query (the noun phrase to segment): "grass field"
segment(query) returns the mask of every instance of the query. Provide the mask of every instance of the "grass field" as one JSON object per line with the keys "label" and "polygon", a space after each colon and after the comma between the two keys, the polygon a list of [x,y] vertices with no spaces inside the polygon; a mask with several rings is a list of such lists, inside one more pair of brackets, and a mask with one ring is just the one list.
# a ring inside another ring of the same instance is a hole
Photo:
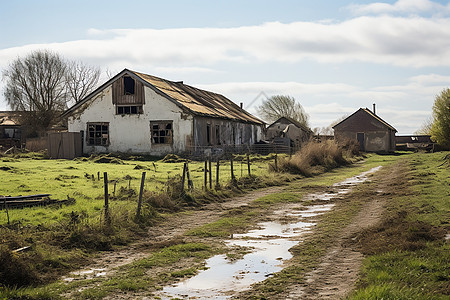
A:
{"label": "grass field", "polygon": [[[103,173],[108,172],[109,188],[109,194],[113,197],[114,183],[116,187],[115,197],[125,201],[111,201],[111,210],[132,210],[136,208],[142,172],[146,172],[145,190],[157,192],[166,190],[169,178],[182,175],[184,162],[168,163],[161,161],[141,161],[114,159],[106,161],[110,163],[99,163],[94,160],[54,160],[30,158],[24,158],[2,157],[0,161],[0,195],[15,196],[19,195],[50,194],[52,199],[66,199],[68,196],[76,200],[76,204],[56,209],[52,207],[39,207],[20,210],[9,210],[10,223],[19,222],[24,225],[49,224],[62,221],[68,217],[73,210],[95,218],[99,216],[104,206],[104,186]],[[204,183],[204,162],[194,162],[189,163],[190,174],[196,191],[202,191]],[[268,162],[262,159],[251,162],[251,174],[258,177],[270,177],[268,170]],[[231,167],[229,161],[220,161],[220,184],[224,186],[231,180]],[[248,176],[247,164],[239,161],[234,161],[234,173],[237,179]],[[216,173],[216,163],[212,163],[212,170],[213,187],[215,187]],[[7,218],[6,213],[0,212],[0,224],[6,224]]]}

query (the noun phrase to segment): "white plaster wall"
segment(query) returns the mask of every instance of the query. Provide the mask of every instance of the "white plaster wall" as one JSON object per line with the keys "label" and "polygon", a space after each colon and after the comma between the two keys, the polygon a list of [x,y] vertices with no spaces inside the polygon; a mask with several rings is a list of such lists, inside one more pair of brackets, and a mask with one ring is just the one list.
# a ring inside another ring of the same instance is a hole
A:
{"label": "white plaster wall", "polygon": [[[109,135],[110,143],[108,147],[100,146],[87,146],[84,138],[84,153],[113,152],[118,152],[142,154],[161,155],[169,153],[179,153],[185,151],[187,141],[192,134],[193,119],[191,115],[184,114],[180,108],[170,101],[156,93],[148,87],[144,87],[145,103],[143,107],[143,114],[125,115],[115,115],[115,107],[112,103],[112,88],[109,86],[78,110],[82,113],[75,112],[69,119],[68,126],[69,132],[78,132],[83,130],[86,137],[87,122],[109,122]],[[173,121],[173,145],[160,145],[151,143],[150,121],[161,121],[164,120],[169,120]]]}

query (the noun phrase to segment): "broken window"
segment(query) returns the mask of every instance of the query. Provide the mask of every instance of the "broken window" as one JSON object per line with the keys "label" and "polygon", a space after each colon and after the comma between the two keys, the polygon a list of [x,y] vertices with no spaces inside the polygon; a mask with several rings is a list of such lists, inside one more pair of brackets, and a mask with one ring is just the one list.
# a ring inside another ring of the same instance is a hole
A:
{"label": "broken window", "polygon": [[152,121],[150,124],[151,127],[152,141],[153,144],[172,144],[173,140],[173,136],[172,121]]}
{"label": "broken window", "polygon": [[142,105],[131,105],[127,106],[116,106],[117,110],[116,109],[117,114],[123,115],[124,114],[142,114],[143,112]]}
{"label": "broken window", "polygon": [[124,83],[124,95],[134,95],[135,93],[135,81],[132,77],[126,76],[123,77]]}
{"label": "broken window", "polygon": [[88,123],[87,126],[87,144],[91,146],[105,146],[109,145],[109,123]]}

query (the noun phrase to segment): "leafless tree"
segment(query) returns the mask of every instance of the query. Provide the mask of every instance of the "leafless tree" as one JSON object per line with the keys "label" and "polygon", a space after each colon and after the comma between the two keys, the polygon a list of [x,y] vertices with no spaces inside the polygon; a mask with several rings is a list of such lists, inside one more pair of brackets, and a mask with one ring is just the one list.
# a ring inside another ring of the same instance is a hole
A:
{"label": "leafless tree", "polygon": [[18,58],[11,63],[3,72],[3,78],[6,83],[4,93],[7,103],[13,110],[22,112],[22,123],[27,126],[30,131],[25,134],[34,134],[38,132],[46,130],[57,122],[61,113],[67,108],[69,103],[74,101],[78,101],[92,91],[98,81],[100,71],[94,68],[88,67],[80,63],[69,62],[56,53],[46,50],[37,50],[22,58]]}
{"label": "leafless tree", "polygon": [[94,90],[98,83],[99,79],[101,73],[100,68],[87,65],[81,62],[67,62],[67,69],[65,77],[68,92],[72,100],[76,103],[85,98],[88,94]]}
{"label": "leafless tree", "polygon": [[308,121],[309,117],[303,108],[301,104],[297,102],[293,97],[281,95],[277,95],[269,98],[263,101],[261,105],[257,109],[258,113],[261,117],[267,121],[272,122],[276,121],[279,117],[288,117],[295,120],[304,125],[308,127]]}
{"label": "leafless tree", "polygon": [[24,112],[23,116],[29,125],[34,124],[35,130],[40,130],[45,129],[51,126],[57,115],[65,109],[67,101],[67,90],[65,81],[66,65],[65,61],[56,54],[49,51],[36,51],[24,58],[19,58],[12,62],[8,68],[3,72],[3,76],[6,81],[6,86],[4,94],[8,104],[14,110]]}

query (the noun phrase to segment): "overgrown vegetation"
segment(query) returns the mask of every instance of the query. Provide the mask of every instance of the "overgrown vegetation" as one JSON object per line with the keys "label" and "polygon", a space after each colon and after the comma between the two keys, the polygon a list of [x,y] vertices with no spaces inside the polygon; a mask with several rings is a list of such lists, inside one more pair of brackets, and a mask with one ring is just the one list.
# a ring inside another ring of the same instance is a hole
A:
{"label": "overgrown vegetation", "polygon": [[340,146],[333,141],[326,140],[321,143],[319,143],[312,141],[305,145],[289,159],[285,158],[279,161],[278,166],[272,165],[273,169],[294,174],[300,174],[304,176],[311,176],[316,175],[328,170],[351,163],[349,159],[360,153],[355,149],[357,145],[349,144],[344,146]]}

